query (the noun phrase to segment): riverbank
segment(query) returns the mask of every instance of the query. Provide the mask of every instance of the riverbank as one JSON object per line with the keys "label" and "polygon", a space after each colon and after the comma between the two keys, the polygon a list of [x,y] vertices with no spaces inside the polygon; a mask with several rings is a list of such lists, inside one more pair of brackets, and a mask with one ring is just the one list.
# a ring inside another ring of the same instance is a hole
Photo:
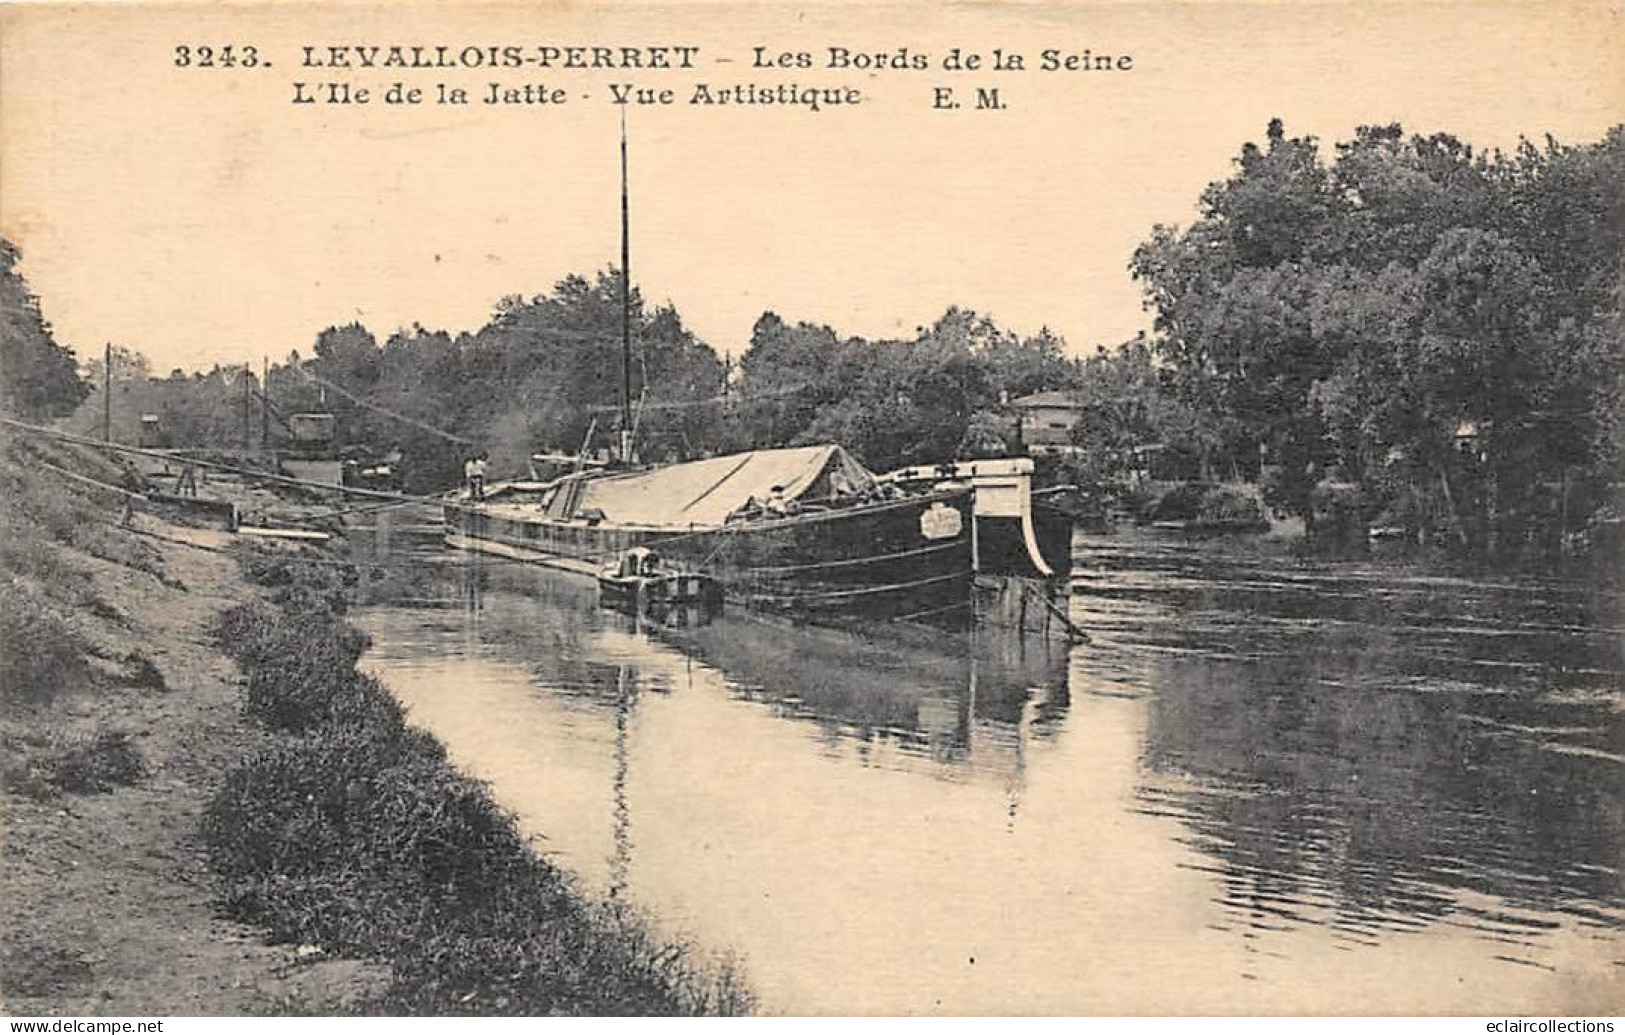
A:
{"label": "riverbank", "polygon": [[270,602],[253,601],[224,611],[218,627],[219,643],[245,671],[245,712],[274,734],[270,742],[231,769],[208,809],[203,828],[214,866],[225,879],[228,914],[268,929],[277,940],[385,963],[392,980],[364,1004],[366,1011],[394,1014],[730,1015],[747,1011],[751,1000],[728,964],[698,961],[687,946],[661,938],[629,908],[583,895],[570,875],[540,856],[483,785],[458,773],[433,735],[405,724],[405,711],[385,685],[355,668],[368,639],[344,620],[349,569],[315,563],[249,563],[247,570],[272,588]]}
{"label": "riverbank", "polygon": [[22,1015],[436,1013],[730,1013],[750,1005],[728,968],[700,965],[616,904],[590,901],[527,843],[479,785],[456,774],[431,736],[410,730],[388,690],[353,670],[363,638],[341,621],[347,566],[329,557],[239,559],[228,535],[143,514],[122,520],[119,492],[53,476],[52,467],[123,485],[132,472],[92,452],[6,436],[0,443],[0,691],[0,809],[5,830],[0,888],[8,919],[0,936],[0,1009]]}
{"label": "riverbank", "polygon": [[[124,475],[116,465],[86,451],[43,448],[8,436],[0,444],[0,754],[0,815],[4,830],[0,893],[8,921],[0,927],[0,1009],[17,1015],[95,1015],[325,1013],[349,1009],[381,982],[376,966],[301,956],[297,946],[266,944],[260,931],[219,917],[217,886],[198,828],[223,771],[266,739],[241,719],[237,673],[208,639],[213,616],[248,592],[231,557],[164,542],[120,527],[117,496],[51,477],[43,461],[115,483]],[[223,535],[141,516],[139,529],[207,546],[225,540]]]}

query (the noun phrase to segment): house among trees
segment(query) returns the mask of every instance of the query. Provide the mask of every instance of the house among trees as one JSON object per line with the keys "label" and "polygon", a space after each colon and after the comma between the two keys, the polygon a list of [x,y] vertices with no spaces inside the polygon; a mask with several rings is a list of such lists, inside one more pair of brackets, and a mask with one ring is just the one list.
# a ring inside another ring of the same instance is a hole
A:
{"label": "house among trees", "polygon": [[142,413],[140,417],[137,445],[145,449],[160,449],[169,448],[170,443],[160,415],[156,413]]}
{"label": "house among trees", "polygon": [[1042,391],[1015,399],[1010,404],[1017,413],[1019,439],[1032,455],[1062,455],[1074,452],[1073,431],[1081,418],[1084,408],[1083,403],[1068,391]]}

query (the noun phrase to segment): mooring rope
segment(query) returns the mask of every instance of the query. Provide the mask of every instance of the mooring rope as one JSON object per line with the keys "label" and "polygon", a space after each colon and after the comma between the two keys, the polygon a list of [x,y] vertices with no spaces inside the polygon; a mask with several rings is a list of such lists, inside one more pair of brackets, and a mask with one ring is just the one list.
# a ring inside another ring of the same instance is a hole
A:
{"label": "mooring rope", "polygon": [[[365,489],[293,478],[250,468],[197,458],[189,458],[183,462],[196,466],[240,475],[246,477],[309,489],[336,492],[360,497],[396,501],[404,503],[422,503],[440,506],[445,502],[443,497],[422,496]],[[38,426],[10,418],[0,417],[1,425],[46,438],[96,449],[173,461],[173,455],[160,451],[129,446]]]}
{"label": "mooring rope", "polygon": [[891,620],[895,621],[909,621],[915,619],[971,607],[973,601],[963,600],[945,606],[925,609],[896,616]]}
{"label": "mooring rope", "polygon": [[31,462],[72,480],[115,493],[127,499],[149,502],[149,498],[143,494],[66,469],[42,459],[30,458]]}
{"label": "mooring rope", "polygon": [[752,594],[750,599],[773,600],[791,602],[810,600],[824,600],[847,599],[913,588],[953,580],[970,578],[972,574],[969,570],[904,582],[878,585],[846,590],[813,591],[793,594]]}
{"label": "mooring rope", "polygon": [[380,405],[361,398],[338,384],[304,369],[303,364],[295,364],[293,368],[306,378],[326,387],[331,388],[355,404],[432,434],[452,443],[460,445],[473,445],[472,441],[411,417],[396,412]]}
{"label": "mooring rope", "polygon": [[961,545],[959,539],[947,542],[891,553],[870,555],[796,565],[751,567],[749,571],[763,575],[782,574],[885,562],[947,550]]}

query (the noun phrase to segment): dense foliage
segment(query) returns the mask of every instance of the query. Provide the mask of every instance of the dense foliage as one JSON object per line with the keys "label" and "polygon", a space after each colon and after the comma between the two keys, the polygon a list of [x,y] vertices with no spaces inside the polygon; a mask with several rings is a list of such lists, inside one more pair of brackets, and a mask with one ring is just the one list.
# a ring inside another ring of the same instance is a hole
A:
{"label": "dense foliage", "polygon": [[[536,449],[576,451],[590,440],[594,449],[613,443],[618,428],[622,387],[621,308],[618,275],[606,270],[591,281],[575,275],[560,282],[548,296],[502,298],[489,321],[476,332],[455,334],[416,327],[392,334],[381,344],[361,325],[328,328],[317,337],[311,358],[272,369],[271,398],[284,410],[322,409],[335,413],[346,444],[381,452],[396,448],[405,455],[409,486],[422,491],[456,484],[462,458],[474,450],[487,450],[496,471],[514,473]],[[655,459],[696,454],[716,440],[716,411],[682,404],[722,393],[724,365],[711,349],[693,337],[671,305],[649,309],[635,288],[630,299],[633,357],[631,387],[643,455]]]}
{"label": "dense foliage", "polygon": [[[789,325],[772,313],[763,314],[733,376],[713,349],[693,336],[670,305],[649,311],[636,289],[631,293],[632,352],[631,391],[638,451],[644,460],[668,461],[755,447],[838,440],[876,469],[952,458],[976,419],[1009,395],[1065,384],[1070,368],[1059,339],[1046,332],[1024,341],[974,313],[953,309],[910,341],[878,342],[842,337],[827,326]],[[612,447],[620,427],[621,362],[619,280],[612,270],[594,279],[566,278],[547,297],[504,299],[480,331],[456,336],[417,328],[391,336],[382,346],[360,325],[326,329],[317,339],[313,358],[298,366],[272,370],[272,395],[286,404],[333,409],[351,442],[394,446],[406,454],[412,487],[426,489],[455,483],[459,456],[486,449],[497,471],[515,472],[536,449],[571,452]]]}
{"label": "dense foliage", "polygon": [[21,259],[20,251],[10,242],[0,238],[0,409],[30,419],[61,416],[72,411],[88,393],[88,386],[79,378],[77,361],[72,351],[54,341],[51,328],[41,313],[39,303],[16,268]]}
{"label": "dense foliage", "polygon": [[[948,459],[964,453],[1003,454],[1013,446],[1013,424],[1000,411],[1001,400],[1067,384],[1076,370],[1051,332],[1023,339],[973,312],[953,308],[910,340],[879,342],[842,337],[826,325],[788,324],[773,313],[763,314],[737,367],[731,369],[710,346],[696,339],[671,305],[649,309],[635,288],[630,297],[632,340],[631,393],[638,451],[643,460],[661,462],[758,447],[838,440],[876,469]],[[398,452],[406,489],[430,493],[458,483],[462,458],[484,450],[498,476],[519,473],[531,452],[612,448],[621,427],[622,358],[619,277],[612,269],[594,278],[566,277],[546,296],[501,299],[489,321],[477,331],[454,334],[415,326],[380,340],[360,323],[328,328],[318,335],[309,356],[292,355],[269,369],[271,447],[290,444],[289,417],[299,412],[331,412],[337,419],[338,451],[366,458]],[[261,446],[260,376],[245,366],[148,378],[138,358],[114,351],[114,438],[132,441],[141,412],[159,416],[167,445],[195,447]],[[86,434],[98,429],[102,410],[94,397],[71,422]]]}
{"label": "dense foliage", "polygon": [[1622,464],[1620,262],[1625,236],[1625,127],[1588,146],[1524,143],[1513,155],[1480,153],[1449,135],[1408,136],[1397,126],[1363,127],[1326,162],[1314,137],[1290,137],[1276,120],[1263,146],[1245,145],[1231,177],[1203,193],[1200,218],[1183,230],[1160,226],[1135,254],[1132,268],[1156,317],[1155,352],[1168,393],[1207,422],[1210,460],[1265,477],[1272,503],[1314,522],[1327,482],[1357,483],[1369,516],[1422,531],[1445,531],[1472,552],[1490,555],[1546,546],[1604,503]]}
{"label": "dense foliage", "polygon": [[879,342],[841,337],[830,327],[805,323],[790,326],[772,312],[759,318],[742,361],[737,403],[729,412],[730,445],[740,448],[832,441],[841,443],[875,470],[947,460],[961,454],[961,444],[1002,453],[1014,442],[989,443],[989,436],[1015,437],[987,418],[1008,399],[1069,383],[1074,367],[1064,356],[1061,340],[1046,330],[1025,339],[998,327],[990,318],[953,307],[929,328],[921,328],[912,340]]}

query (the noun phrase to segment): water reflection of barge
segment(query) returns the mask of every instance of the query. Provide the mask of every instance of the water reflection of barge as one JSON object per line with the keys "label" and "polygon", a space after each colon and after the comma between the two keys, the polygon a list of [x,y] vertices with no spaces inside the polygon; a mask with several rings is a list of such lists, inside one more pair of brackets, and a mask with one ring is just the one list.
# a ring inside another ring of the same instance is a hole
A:
{"label": "water reflection of barge", "polygon": [[[541,566],[444,565],[438,579],[454,580],[458,606],[478,617],[474,625],[484,643],[501,646],[502,656],[524,659],[538,682],[606,703],[633,686],[668,693],[687,685],[695,667],[716,670],[733,696],[770,705],[780,717],[815,722],[841,736],[889,736],[912,742],[928,741],[951,755],[967,748],[972,724],[1001,738],[1032,717],[1047,723],[1069,706],[1070,645],[1031,638],[972,634],[944,637],[940,630],[912,623],[854,623],[853,628],[835,628],[735,610],[704,616],[693,608],[656,618],[595,607],[595,591],[588,581]],[[390,605],[388,592],[371,598],[373,605]],[[406,606],[421,607],[425,602],[415,596]]]}
{"label": "water reflection of barge", "polygon": [[603,560],[636,546],[655,546],[663,557],[714,573],[731,604],[820,623],[840,624],[849,618],[916,621],[962,627],[978,623],[1065,635],[1063,612],[1070,553],[1070,525],[1060,518],[1035,517],[1030,491],[1031,462],[1024,459],[980,461],[912,469],[877,478],[837,445],[751,451],[638,471],[581,470],[548,480],[515,481],[492,486],[479,501],[462,494],[444,505],[448,544],[591,574]]}

